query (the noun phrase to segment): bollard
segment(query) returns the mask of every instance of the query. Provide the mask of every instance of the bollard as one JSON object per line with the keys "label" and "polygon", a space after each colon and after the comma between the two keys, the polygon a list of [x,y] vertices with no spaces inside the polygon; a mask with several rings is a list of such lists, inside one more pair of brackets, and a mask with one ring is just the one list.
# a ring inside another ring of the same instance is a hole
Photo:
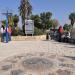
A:
{"label": "bollard", "polygon": [[49,34],[47,32],[46,36],[46,40],[49,40]]}

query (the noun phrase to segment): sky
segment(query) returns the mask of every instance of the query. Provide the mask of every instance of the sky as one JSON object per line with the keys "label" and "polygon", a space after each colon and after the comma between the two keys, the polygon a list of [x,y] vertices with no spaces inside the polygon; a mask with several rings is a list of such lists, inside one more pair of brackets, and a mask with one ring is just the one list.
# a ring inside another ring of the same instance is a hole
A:
{"label": "sky", "polygon": [[[68,23],[69,25],[70,22],[68,18],[70,13],[75,11],[75,0],[30,0],[30,2],[33,8],[32,13],[35,14],[41,14],[39,13],[48,11],[52,12],[53,16],[52,14],[52,19],[57,19],[59,21],[60,25],[65,25],[63,24]],[[0,21],[1,20],[5,18],[5,16],[1,14],[2,13],[7,11],[8,9],[9,11],[10,12],[11,12],[15,14],[18,14],[19,16],[19,12],[18,8],[20,4],[20,1],[22,0],[0,0]]]}

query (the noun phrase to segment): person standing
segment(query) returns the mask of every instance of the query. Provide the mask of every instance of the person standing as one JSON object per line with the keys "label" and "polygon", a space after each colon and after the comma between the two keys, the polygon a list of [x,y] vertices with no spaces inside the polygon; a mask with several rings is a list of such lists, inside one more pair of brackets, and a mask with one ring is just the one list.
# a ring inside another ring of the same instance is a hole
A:
{"label": "person standing", "polygon": [[8,36],[10,42],[11,40],[11,26],[8,26]]}
{"label": "person standing", "polygon": [[63,33],[63,29],[61,25],[58,30],[59,36],[59,37],[58,41],[61,42],[62,41],[61,37]]}
{"label": "person standing", "polygon": [[65,42],[68,43],[70,38],[71,38],[70,33],[69,29],[68,31],[67,29],[65,37]]}
{"label": "person standing", "polygon": [[2,24],[1,29],[1,42],[4,42],[4,36],[5,28]]}

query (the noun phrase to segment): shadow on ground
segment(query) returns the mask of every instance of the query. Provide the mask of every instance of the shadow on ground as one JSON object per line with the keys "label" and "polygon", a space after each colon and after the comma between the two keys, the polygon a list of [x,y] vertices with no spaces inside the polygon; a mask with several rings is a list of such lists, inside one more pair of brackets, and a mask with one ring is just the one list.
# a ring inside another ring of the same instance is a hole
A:
{"label": "shadow on ground", "polygon": [[63,57],[69,58],[73,60],[75,60],[75,57],[69,56],[65,56]]}

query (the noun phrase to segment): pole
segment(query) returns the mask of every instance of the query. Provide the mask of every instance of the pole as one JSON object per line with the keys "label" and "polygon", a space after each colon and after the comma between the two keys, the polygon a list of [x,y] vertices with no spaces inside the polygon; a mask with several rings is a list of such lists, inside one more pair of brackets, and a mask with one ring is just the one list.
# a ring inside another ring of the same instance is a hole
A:
{"label": "pole", "polygon": [[6,19],[6,43],[8,43],[8,12],[7,10]]}

